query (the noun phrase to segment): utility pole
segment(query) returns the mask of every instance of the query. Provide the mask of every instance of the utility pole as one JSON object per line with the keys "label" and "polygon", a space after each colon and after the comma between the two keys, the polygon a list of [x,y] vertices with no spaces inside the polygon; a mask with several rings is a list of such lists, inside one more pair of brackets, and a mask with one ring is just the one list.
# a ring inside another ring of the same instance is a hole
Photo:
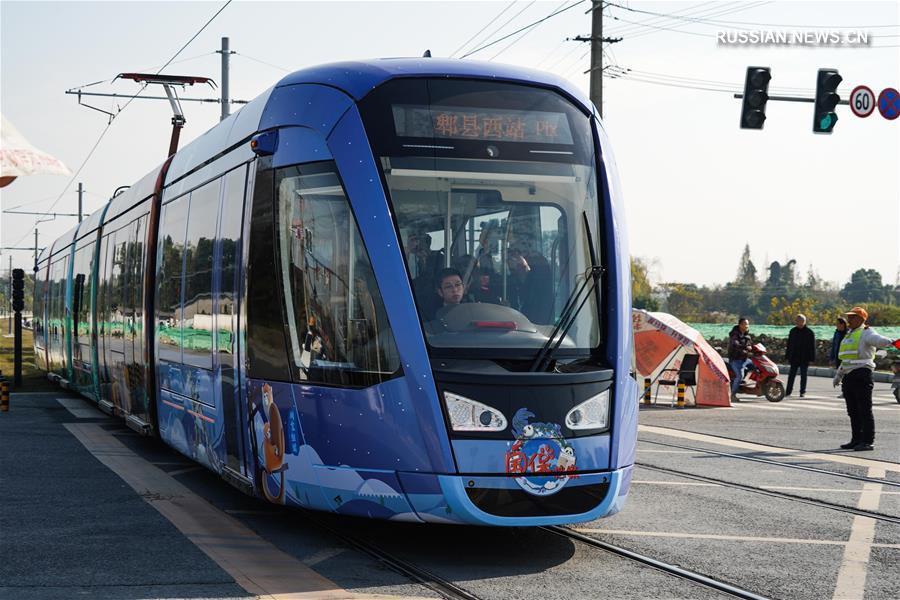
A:
{"label": "utility pole", "polygon": [[589,71],[590,75],[590,99],[597,108],[599,116],[602,117],[603,110],[602,99],[602,82],[604,72],[603,61],[603,43],[609,44],[622,41],[622,37],[614,38],[602,37],[602,22],[603,2],[599,0],[592,0],[592,7],[589,11],[592,15],[592,31],[590,36],[578,36],[570,39],[574,41],[591,42],[591,58]]}
{"label": "utility pole", "polygon": [[82,219],[83,189],[83,185],[81,181],[78,184],[78,192],[77,190],[78,196],[78,222],[81,223]]}
{"label": "utility pole", "polygon": [[229,81],[229,55],[233,53],[229,48],[229,37],[221,37],[221,49],[216,52],[221,54],[221,112],[220,121],[226,119],[230,114]]}
{"label": "utility pole", "polygon": [[597,108],[599,116],[602,117],[603,112],[602,97],[603,70],[602,65],[602,24],[603,6],[601,0],[592,0],[592,7],[591,57],[590,66],[590,99]]}

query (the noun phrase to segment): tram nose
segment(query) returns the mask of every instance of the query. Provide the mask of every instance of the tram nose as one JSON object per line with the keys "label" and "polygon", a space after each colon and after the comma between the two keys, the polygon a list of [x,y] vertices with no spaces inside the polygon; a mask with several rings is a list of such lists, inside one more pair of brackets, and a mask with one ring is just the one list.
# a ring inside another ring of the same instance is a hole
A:
{"label": "tram nose", "polygon": [[531,479],[548,491],[566,483],[576,473],[609,470],[609,426],[612,380],[550,385],[529,385],[530,377],[525,376],[523,382],[511,385],[440,382],[440,389],[456,464],[460,474],[482,474]]}

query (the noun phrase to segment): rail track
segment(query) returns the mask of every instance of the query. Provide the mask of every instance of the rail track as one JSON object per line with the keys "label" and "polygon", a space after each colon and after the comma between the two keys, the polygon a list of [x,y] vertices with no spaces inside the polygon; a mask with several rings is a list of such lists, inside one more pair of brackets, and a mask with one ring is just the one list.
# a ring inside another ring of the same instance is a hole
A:
{"label": "rail track", "polygon": [[863,516],[885,522],[900,524],[900,517],[877,512],[860,509],[844,505],[768,489],[685,472],[639,462],[634,463],[642,468],[703,482],[750,492],[777,498],[784,499],[855,515]]}
{"label": "rail track", "polygon": [[713,578],[647,556],[591,537],[560,526],[549,526],[542,529],[578,542],[628,559],[651,567],[673,576],[688,580],[697,584],[740,598],[748,600],[766,600],[767,597]]}
{"label": "rail track", "polygon": [[[639,439],[639,443],[644,443],[714,455],[794,469],[869,483],[876,483],[892,487],[900,488],[900,482],[883,479],[851,474],[775,460],[770,458],[765,458],[726,452],[705,448],[701,448],[672,443]],[[736,441],[745,441],[734,438],[726,438],[722,436],[715,436],[724,439],[732,439]]]}

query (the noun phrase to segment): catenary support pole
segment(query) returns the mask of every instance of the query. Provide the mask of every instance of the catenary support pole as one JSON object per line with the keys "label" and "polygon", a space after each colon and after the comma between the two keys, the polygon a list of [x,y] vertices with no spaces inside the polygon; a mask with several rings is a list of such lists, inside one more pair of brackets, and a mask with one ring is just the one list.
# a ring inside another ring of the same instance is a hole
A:
{"label": "catenary support pole", "polygon": [[81,223],[82,219],[82,215],[83,209],[82,211],[83,201],[83,186],[82,182],[78,182],[78,212],[77,210],[78,217],[78,222]]}
{"label": "catenary support pole", "polygon": [[227,118],[230,114],[229,81],[229,56],[231,53],[229,49],[229,37],[221,37],[221,49],[219,52],[221,55],[221,113],[220,120]]}

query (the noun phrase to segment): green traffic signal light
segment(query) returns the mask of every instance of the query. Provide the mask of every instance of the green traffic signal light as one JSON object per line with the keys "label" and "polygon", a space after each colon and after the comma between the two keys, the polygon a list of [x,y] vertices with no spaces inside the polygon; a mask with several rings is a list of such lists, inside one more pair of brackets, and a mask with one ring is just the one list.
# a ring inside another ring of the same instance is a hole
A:
{"label": "green traffic signal light", "polygon": [[838,119],[835,109],[841,100],[836,90],[843,79],[836,69],[819,69],[817,76],[813,129],[813,133],[831,133]]}

